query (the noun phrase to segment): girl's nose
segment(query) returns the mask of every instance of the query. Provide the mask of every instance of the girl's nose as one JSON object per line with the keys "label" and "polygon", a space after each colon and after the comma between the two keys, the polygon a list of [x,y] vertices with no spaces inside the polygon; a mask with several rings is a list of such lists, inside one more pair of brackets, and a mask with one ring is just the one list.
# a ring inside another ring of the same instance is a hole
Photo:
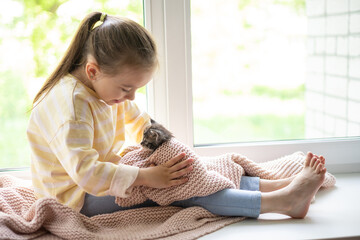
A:
{"label": "girl's nose", "polygon": [[131,91],[133,92],[128,93],[126,96],[127,99],[132,101],[133,100],[135,99],[135,91]]}

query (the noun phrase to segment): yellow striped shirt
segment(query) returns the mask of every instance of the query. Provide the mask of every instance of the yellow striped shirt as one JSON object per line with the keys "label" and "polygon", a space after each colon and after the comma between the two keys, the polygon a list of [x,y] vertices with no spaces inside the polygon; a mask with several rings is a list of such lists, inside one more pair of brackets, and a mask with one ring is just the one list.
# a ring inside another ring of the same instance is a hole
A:
{"label": "yellow striped shirt", "polygon": [[67,75],[59,81],[33,110],[30,117],[27,134],[31,149],[31,160],[32,180],[37,198],[50,197],[56,198],[60,202],[80,212],[86,193],[98,196],[110,195],[127,197],[131,192],[131,186],[136,179],[139,168],[125,165],[118,165],[120,158],[119,153],[125,141],[125,135],[129,136],[134,142],[139,143],[142,139],[144,129],[150,125],[150,117],[145,113],[140,111],[134,102],[128,101],[110,106],[100,100],[96,93],[71,75]]}

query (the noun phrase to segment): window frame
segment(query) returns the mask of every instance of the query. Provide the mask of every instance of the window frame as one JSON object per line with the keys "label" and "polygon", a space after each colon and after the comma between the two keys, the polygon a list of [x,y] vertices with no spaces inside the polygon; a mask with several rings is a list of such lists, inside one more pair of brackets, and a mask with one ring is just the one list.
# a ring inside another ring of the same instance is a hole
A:
{"label": "window frame", "polygon": [[215,144],[203,146],[194,145],[193,128],[192,81],[191,47],[190,0],[171,1],[161,0],[144,0],[144,11],[145,27],[152,32],[158,46],[160,69],[149,84],[147,89],[148,101],[148,111],[155,119],[170,129],[179,140],[192,147],[198,155],[212,156],[230,152],[238,152],[256,161],[261,162],[274,159],[298,151],[305,152],[309,151],[326,156],[327,169],[334,173],[360,172],[360,137],[351,137],[339,138],[260,142],[221,144]]}

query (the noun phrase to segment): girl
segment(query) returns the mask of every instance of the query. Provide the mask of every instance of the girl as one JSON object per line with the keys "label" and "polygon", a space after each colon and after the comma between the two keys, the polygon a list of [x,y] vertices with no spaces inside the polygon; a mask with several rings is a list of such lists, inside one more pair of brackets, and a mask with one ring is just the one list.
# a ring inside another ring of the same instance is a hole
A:
{"label": "girl", "polygon": [[[138,24],[128,19],[106,15],[99,12],[94,12],[85,17],[62,60],[35,97],[27,133],[32,153],[32,180],[37,198],[50,197],[88,216],[128,209],[119,207],[115,202],[115,196],[125,197],[130,195],[134,186],[143,185],[156,188],[166,188],[184,183],[188,180],[183,176],[191,171],[193,159],[183,160],[184,154],[178,155],[163,165],[140,169],[136,167],[118,164],[120,158],[119,153],[125,141],[125,133],[135,142],[140,143],[145,129],[150,125],[150,117],[145,113],[140,111],[133,101],[136,90],[149,83],[158,64],[156,46],[150,34]],[[303,171],[295,178],[271,181],[243,177],[241,183],[241,190],[233,189],[226,189],[206,197],[196,198],[175,202],[171,205],[187,207],[192,205],[201,206],[216,214],[224,215],[257,217],[260,213],[271,212],[283,213],[293,217],[304,217],[308,210],[310,202],[322,183],[326,171],[324,158],[308,153]],[[130,208],[157,205],[150,201]]]}

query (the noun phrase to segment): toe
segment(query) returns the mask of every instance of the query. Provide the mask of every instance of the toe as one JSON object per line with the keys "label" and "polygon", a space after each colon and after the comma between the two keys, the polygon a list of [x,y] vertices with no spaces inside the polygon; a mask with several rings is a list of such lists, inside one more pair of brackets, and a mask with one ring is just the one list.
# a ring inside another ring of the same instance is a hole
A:
{"label": "toe", "polygon": [[308,166],[313,167],[314,165],[317,161],[316,157],[313,157],[310,162],[310,165]]}
{"label": "toe", "polygon": [[305,162],[305,166],[310,166],[311,158],[312,160],[313,154],[310,152],[308,152],[306,156]]}
{"label": "toe", "polygon": [[317,165],[315,165],[315,170],[318,175],[322,170],[324,168],[323,164],[321,164],[318,160]]}
{"label": "toe", "polygon": [[320,160],[319,159],[315,159],[315,161],[312,167],[315,169],[315,167],[316,169],[318,165],[321,164]]}

